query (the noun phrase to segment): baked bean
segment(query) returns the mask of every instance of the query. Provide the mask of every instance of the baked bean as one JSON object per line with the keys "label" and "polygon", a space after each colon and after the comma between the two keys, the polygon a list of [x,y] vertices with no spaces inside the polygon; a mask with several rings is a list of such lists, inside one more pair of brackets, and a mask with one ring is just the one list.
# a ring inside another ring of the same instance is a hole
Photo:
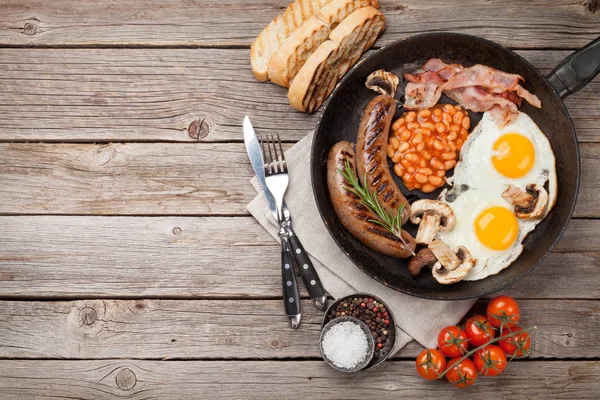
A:
{"label": "baked bean", "polygon": [[404,157],[405,159],[412,163],[418,163],[420,159],[420,158],[417,154],[413,153],[406,153]]}
{"label": "baked bean", "polygon": [[456,153],[454,152],[444,152],[446,153],[442,153],[440,157],[444,160],[446,161],[449,160],[455,160],[456,158]]}
{"label": "baked bean", "polygon": [[429,183],[422,185],[421,191],[425,193],[429,193],[433,192],[436,188],[435,186]]}
{"label": "baked bean", "polygon": [[445,162],[444,161],[444,166],[446,170],[448,170],[452,168],[456,165],[456,161],[454,160],[450,160]]}
{"label": "baked bean", "polygon": [[[394,147],[390,144],[388,144],[387,151],[387,156],[391,158],[394,155],[395,151],[393,148]],[[394,162],[396,162],[395,160]]]}
{"label": "baked bean", "polygon": [[420,183],[424,184],[428,182],[428,177],[420,173],[416,173],[414,176],[416,181]]}
{"label": "baked bean", "polygon": [[451,105],[450,104],[446,104],[442,107],[443,109],[443,111],[452,116],[456,113],[456,109]]}
{"label": "baked bean", "polygon": [[423,140],[423,136],[420,134],[418,134],[414,136],[411,142],[416,145],[422,142]]}
{"label": "baked bean", "polygon": [[444,166],[444,164],[435,157],[434,157],[430,160],[430,164],[435,168],[439,170],[441,170],[445,169]]}
{"label": "baked bean", "polygon": [[453,119],[454,123],[457,124],[461,124],[462,120],[464,116],[464,114],[460,111],[458,111],[454,114]]}
{"label": "baked bean", "polygon": [[460,111],[462,109],[460,105],[454,105],[455,110]]}
{"label": "baked bean", "polygon": [[444,124],[444,125],[448,126],[453,122],[452,120],[452,116],[450,114],[444,113],[442,117],[442,121]]}
{"label": "baked bean", "polygon": [[404,118],[398,118],[392,125],[392,130],[394,131],[398,131],[401,126],[404,125],[405,121]]}
{"label": "baked bean", "polygon": [[416,134],[419,134],[427,136],[431,135],[431,131],[429,129],[425,128],[417,128],[413,130]]}
{"label": "baked bean", "polygon": [[399,164],[395,164],[394,167],[394,172],[397,176],[401,177],[404,173],[404,171],[403,167]]}
{"label": "baked bean", "polygon": [[408,123],[407,126],[408,129],[414,132],[414,131],[420,127],[420,124],[417,122],[410,122],[412,123]]}
{"label": "baked bean", "polygon": [[436,129],[436,125],[432,122],[426,122],[420,125],[422,126],[422,127],[427,129],[431,132],[435,130]]}
{"label": "baked bean", "polygon": [[431,176],[428,176],[428,179],[431,184],[437,187],[442,186],[443,182],[443,180],[441,177],[433,175],[429,175]]}
{"label": "baked bean", "polygon": [[419,112],[419,117],[425,119],[431,116],[431,111],[427,109],[425,109],[420,111]]}
{"label": "baked bean", "polygon": [[391,125],[394,133],[388,142],[387,154],[394,164],[394,173],[401,178],[409,190],[418,189],[428,193],[445,184],[445,172],[452,168],[456,163],[457,154],[468,135],[468,130],[465,126],[470,127],[470,120],[465,110],[459,106],[455,106],[448,104],[438,104],[429,109],[407,112]]}
{"label": "baked bean", "polygon": [[464,119],[463,117],[462,124],[461,122],[463,128],[467,130],[470,128],[470,121],[469,117],[465,117]]}

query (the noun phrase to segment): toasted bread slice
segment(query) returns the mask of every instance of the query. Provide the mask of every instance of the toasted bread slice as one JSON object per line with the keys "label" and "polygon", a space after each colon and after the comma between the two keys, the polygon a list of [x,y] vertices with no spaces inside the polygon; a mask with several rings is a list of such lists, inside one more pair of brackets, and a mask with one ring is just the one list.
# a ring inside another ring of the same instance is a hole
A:
{"label": "toasted bread slice", "polygon": [[251,45],[250,54],[250,59],[252,70],[256,78],[261,81],[268,81],[268,63],[272,55],[279,47],[282,42],[295,30],[318,11],[318,10],[330,0],[296,0],[287,7],[284,13],[277,17],[263,29]]}
{"label": "toasted bread slice", "polygon": [[318,47],[322,43],[327,40],[331,30],[335,29],[339,23],[355,10],[367,6],[378,7],[378,0],[333,0],[326,4],[312,17],[287,37],[270,59],[268,65],[268,77],[272,82],[285,87],[289,87],[291,81],[309,57]]}
{"label": "toasted bread slice", "polygon": [[378,10],[372,7],[364,7],[355,11],[342,21],[330,34],[330,40],[325,41],[309,58],[293,80],[289,88],[288,99],[291,105],[298,110],[311,113],[317,110],[331,92],[339,80],[348,70],[373,43],[383,31],[385,26],[385,18]]}

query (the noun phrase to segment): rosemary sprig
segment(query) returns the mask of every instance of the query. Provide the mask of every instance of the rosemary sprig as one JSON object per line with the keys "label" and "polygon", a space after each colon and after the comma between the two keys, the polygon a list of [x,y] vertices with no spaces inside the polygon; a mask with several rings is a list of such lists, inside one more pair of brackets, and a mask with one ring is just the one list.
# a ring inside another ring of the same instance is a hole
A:
{"label": "rosemary sprig", "polygon": [[400,239],[406,249],[410,251],[414,257],[415,254],[401,236],[402,214],[405,205],[398,207],[396,214],[389,213],[381,206],[375,193],[369,192],[367,187],[366,172],[363,178],[363,184],[361,185],[358,178],[352,169],[348,160],[345,159],[345,170],[337,169],[351,186],[348,190],[358,196],[362,203],[373,211],[379,219],[372,219],[368,221],[379,225]]}

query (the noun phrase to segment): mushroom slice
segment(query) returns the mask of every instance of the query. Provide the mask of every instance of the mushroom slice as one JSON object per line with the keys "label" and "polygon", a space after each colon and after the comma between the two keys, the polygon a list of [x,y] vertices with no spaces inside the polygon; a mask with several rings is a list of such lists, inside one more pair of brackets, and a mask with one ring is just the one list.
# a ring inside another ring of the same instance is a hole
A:
{"label": "mushroom slice", "polygon": [[415,239],[417,243],[429,245],[433,240],[438,231],[451,229],[454,225],[455,219],[452,209],[446,203],[436,200],[423,199],[415,201],[411,205],[411,209],[410,220],[415,224],[420,224],[417,234]]}
{"label": "mushroom slice", "polygon": [[432,274],[438,283],[447,285],[455,283],[463,279],[470,270],[475,264],[475,262],[470,253],[465,247],[459,245],[456,257],[460,260],[460,264],[455,269],[451,270],[444,267],[439,261],[435,263],[432,269]]}
{"label": "mushroom slice", "polygon": [[525,191],[516,186],[511,185],[503,192],[502,197],[514,206],[514,211],[516,216],[521,219],[537,219],[545,217],[545,212],[548,202],[548,193],[543,187],[537,184],[527,184]]}
{"label": "mushroom slice", "polygon": [[394,97],[398,85],[400,81],[399,77],[392,73],[380,69],[371,73],[367,78],[365,84],[367,88],[373,90],[378,93],[382,94],[386,94],[392,97]]}
{"label": "mushroom slice", "polygon": [[431,267],[437,262],[437,259],[433,253],[429,248],[422,248],[410,261],[408,267],[409,272],[412,277],[417,276],[421,271],[424,266]]}
{"label": "mushroom slice", "polygon": [[447,244],[440,240],[434,240],[428,247],[432,252],[435,256],[439,263],[446,269],[450,271],[456,269],[460,265],[460,261],[456,254],[450,248]]}

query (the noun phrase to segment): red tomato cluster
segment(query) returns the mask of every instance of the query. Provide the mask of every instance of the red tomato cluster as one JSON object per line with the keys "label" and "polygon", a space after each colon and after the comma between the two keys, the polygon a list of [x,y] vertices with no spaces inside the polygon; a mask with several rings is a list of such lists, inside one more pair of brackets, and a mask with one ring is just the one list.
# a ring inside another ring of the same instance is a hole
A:
{"label": "red tomato cluster", "polygon": [[450,383],[460,388],[471,386],[477,379],[479,375],[486,376],[497,376],[503,372],[507,364],[507,356],[511,359],[527,356],[530,348],[531,340],[528,332],[517,325],[520,318],[520,310],[515,300],[509,296],[502,295],[492,299],[488,305],[486,315],[475,315],[467,319],[464,329],[458,326],[449,326],[442,329],[438,336],[438,349],[427,349],[421,352],[416,360],[416,369],[420,376],[428,380],[435,380],[445,376]]}

